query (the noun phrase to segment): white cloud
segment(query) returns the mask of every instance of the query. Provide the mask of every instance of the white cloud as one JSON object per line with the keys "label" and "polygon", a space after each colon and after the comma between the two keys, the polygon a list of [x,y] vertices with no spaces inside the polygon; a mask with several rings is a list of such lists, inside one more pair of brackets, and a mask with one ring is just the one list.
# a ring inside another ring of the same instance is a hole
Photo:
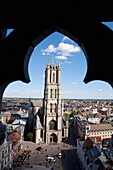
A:
{"label": "white cloud", "polygon": [[42,48],[41,52],[42,50],[42,55],[49,55],[51,53],[55,53],[57,49],[58,48],[53,47],[55,46],[51,44],[52,45],[47,46],[49,47],[44,50]]}
{"label": "white cloud", "polygon": [[57,56],[54,58],[62,60],[67,60],[67,57],[63,56]]}
{"label": "white cloud", "polygon": [[61,42],[57,48],[58,52],[65,56],[71,56],[73,52],[74,53],[81,51],[80,50],[80,48],[71,44]]}
{"label": "white cloud", "polygon": [[[75,46],[72,44],[62,42],[58,44],[58,47],[54,47],[54,45],[53,44],[49,45],[46,49],[42,49],[41,51],[43,56],[44,55],[49,55],[53,53],[59,56],[63,56],[66,57],[71,56],[72,56],[72,54],[79,52],[80,52],[80,48],[77,46]],[[63,58],[64,59],[63,57],[61,59]]]}

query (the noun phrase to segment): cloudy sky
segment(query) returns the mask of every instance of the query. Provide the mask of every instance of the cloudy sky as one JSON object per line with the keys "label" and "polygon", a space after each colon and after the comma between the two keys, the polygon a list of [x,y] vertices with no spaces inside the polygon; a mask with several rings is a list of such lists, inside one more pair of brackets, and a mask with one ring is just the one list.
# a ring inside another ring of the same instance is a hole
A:
{"label": "cloudy sky", "polygon": [[[55,32],[49,36],[39,44],[36,46],[31,56],[28,67],[30,79],[30,83],[27,84],[20,81],[17,81],[12,83],[8,85],[4,92],[3,97],[21,97],[30,98],[28,97],[35,98],[43,98],[44,79],[44,75],[45,69],[48,59],[50,60],[51,64],[56,64],[60,59],[61,67],[61,90],[62,98],[86,99],[113,99],[113,90],[111,86],[106,82],[102,81],[93,81],[87,84],[86,84],[82,81],[84,80],[87,69],[87,64],[85,56],[83,52],[79,46],[74,42],[70,39],[64,35],[57,32]],[[113,23],[108,23],[106,24],[111,30],[113,27]],[[8,35],[11,31],[10,29]]]}

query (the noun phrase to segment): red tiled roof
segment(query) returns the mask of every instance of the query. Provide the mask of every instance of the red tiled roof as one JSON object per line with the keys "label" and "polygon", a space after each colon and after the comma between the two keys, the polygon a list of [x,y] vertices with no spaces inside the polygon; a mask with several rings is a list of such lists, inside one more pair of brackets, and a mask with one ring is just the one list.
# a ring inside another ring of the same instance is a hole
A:
{"label": "red tiled roof", "polygon": [[9,136],[10,140],[16,143],[14,144],[15,146],[18,142],[20,138],[20,134],[17,132],[12,132]]}
{"label": "red tiled roof", "polygon": [[92,141],[96,140],[94,139],[96,138],[97,142],[100,141],[101,141],[101,136],[94,136],[96,137],[93,136],[89,137],[88,138]]}

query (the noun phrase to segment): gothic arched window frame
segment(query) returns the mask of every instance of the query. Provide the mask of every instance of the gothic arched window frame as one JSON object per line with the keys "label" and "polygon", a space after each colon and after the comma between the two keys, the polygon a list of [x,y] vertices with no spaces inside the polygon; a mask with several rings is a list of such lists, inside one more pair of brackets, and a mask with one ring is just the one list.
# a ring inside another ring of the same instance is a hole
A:
{"label": "gothic arched window frame", "polygon": [[49,123],[49,130],[57,130],[57,126],[55,125],[57,125],[55,120],[52,119]]}
{"label": "gothic arched window frame", "polygon": [[52,103],[50,103],[50,113],[52,113]]}
{"label": "gothic arched window frame", "polygon": [[50,98],[52,98],[52,94],[53,90],[51,88],[50,90]]}
{"label": "gothic arched window frame", "polygon": [[55,82],[55,73],[53,71],[53,82]]}

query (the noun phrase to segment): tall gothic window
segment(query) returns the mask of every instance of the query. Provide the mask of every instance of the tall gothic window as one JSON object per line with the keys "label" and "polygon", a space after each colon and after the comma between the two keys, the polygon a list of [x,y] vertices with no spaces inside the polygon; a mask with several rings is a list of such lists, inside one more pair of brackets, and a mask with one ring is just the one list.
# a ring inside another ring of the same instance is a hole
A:
{"label": "tall gothic window", "polygon": [[52,89],[50,89],[50,98],[52,98]]}
{"label": "tall gothic window", "polygon": [[55,82],[55,73],[53,73],[53,82]]}
{"label": "tall gothic window", "polygon": [[62,136],[64,136],[64,128],[62,128]]}
{"label": "tall gothic window", "polygon": [[52,113],[52,103],[50,103],[50,113]]}
{"label": "tall gothic window", "polygon": [[55,120],[51,120],[49,124],[49,129],[52,130],[56,130],[56,121]]}
{"label": "tall gothic window", "polygon": [[57,113],[57,104],[55,102],[55,113]]}
{"label": "tall gothic window", "polygon": [[57,95],[57,90],[55,88],[55,99]]}
{"label": "tall gothic window", "polygon": [[58,73],[57,71],[56,78],[56,83],[58,83]]}
{"label": "tall gothic window", "polygon": [[[50,69],[50,82],[51,84],[52,75],[52,71]],[[50,68],[51,68],[51,67],[50,66]]]}

